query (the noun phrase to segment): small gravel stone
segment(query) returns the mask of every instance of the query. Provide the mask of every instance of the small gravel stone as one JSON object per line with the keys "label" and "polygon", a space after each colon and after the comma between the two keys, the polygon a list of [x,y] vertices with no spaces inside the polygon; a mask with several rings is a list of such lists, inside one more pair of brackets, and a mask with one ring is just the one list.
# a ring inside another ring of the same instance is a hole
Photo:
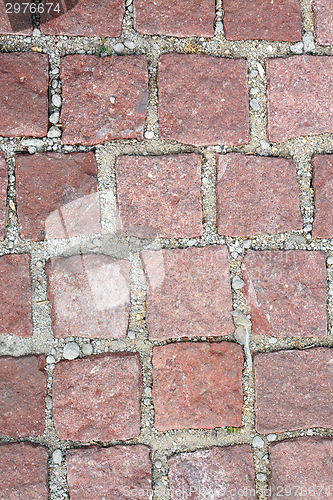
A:
{"label": "small gravel stone", "polygon": [[277,338],[273,337],[272,337],[267,341],[271,344],[275,344],[277,342]]}
{"label": "small gravel stone", "polygon": [[50,355],[48,357],[47,355],[46,362],[47,364],[51,364],[55,363],[55,359],[54,356]]}
{"label": "small gravel stone", "polygon": [[56,464],[60,465],[62,461],[62,453],[60,449],[56,449],[53,453],[52,456],[53,462]]}
{"label": "small gravel stone", "polygon": [[153,139],[154,135],[154,132],[152,131],[149,131],[145,132],[145,138],[148,139]]}
{"label": "small gravel stone", "polygon": [[258,87],[254,87],[250,90],[250,94],[252,95],[256,95],[259,91],[259,88]]}
{"label": "small gravel stone", "polygon": [[267,436],[267,440],[271,442],[276,440],[276,434],[268,434]]}
{"label": "small gravel stone", "polygon": [[29,147],[28,148],[28,152],[31,154],[33,154],[37,151],[35,147],[31,146]]}
{"label": "small gravel stone", "polygon": [[63,356],[65,359],[72,360],[78,357],[80,352],[80,350],[79,345],[75,342],[68,342],[65,346],[63,350]]}
{"label": "small gravel stone", "polygon": [[310,428],[307,432],[307,436],[313,436],[313,430],[311,429]]}
{"label": "small gravel stone", "polygon": [[49,130],[47,134],[48,137],[51,138],[56,138],[61,136],[61,132],[59,128],[55,126],[52,126]]}
{"label": "small gravel stone", "polygon": [[161,469],[162,467],[162,462],[159,460],[158,459],[155,463],[155,465],[157,469]]}
{"label": "small gravel stone", "polygon": [[62,99],[61,98],[59,95],[60,94],[54,94],[52,97],[52,104],[57,107],[60,107],[62,103]]}
{"label": "small gravel stone", "polygon": [[131,339],[135,339],[136,335],[135,332],[131,331],[128,333],[128,337]]}
{"label": "small gravel stone", "polygon": [[82,349],[83,354],[87,355],[91,355],[93,352],[93,347],[90,343],[88,344],[83,344]]}
{"label": "small gravel stone", "polygon": [[113,46],[113,48],[116,53],[116,54],[120,55],[124,53],[125,46],[121,43],[117,43],[117,44]]}
{"label": "small gravel stone", "polygon": [[41,31],[38,29],[36,27],[33,31],[32,36],[35,37],[40,37],[41,35]]}
{"label": "small gravel stone", "polygon": [[223,31],[223,23],[221,21],[217,21],[215,27],[216,25],[216,33],[222,33]]}
{"label": "small gravel stone", "polygon": [[303,50],[303,44],[302,42],[298,42],[290,47],[290,51],[295,54],[302,54]]}
{"label": "small gravel stone", "polygon": [[312,32],[308,31],[303,35],[304,52],[311,52],[315,51],[314,37]]}
{"label": "small gravel stone", "polygon": [[134,50],[136,46],[134,42],[126,40],[124,43],[125,47],[129,49],[130,50]]}
{"label": "small gravel stone", "polygon": [[333,263],[333,257],[328,257],[327,259],[327,263],[328,265],[332,265]]}
{"label": "small gravel stone", "polygon": [[239,290],[244,287],[244,282],[239,276],[235,276],[232,280],[232,288],[235,290]]}
{"label": "small gravel stone", "polygon": [[260,107],[258,101],[255,99],[251,99],[250,101],[250,105],[253,110],[258,111],[260,110]]}
{"label": "small gravel stone", "polygon": [[263,473],[259,473],[257,476],[258,481],[263,482],[267,480],[267,475]]}
{"label": "small gravel stone", "polygon": [[253,447],[256,448],[262,448],[264,445],[265,444],[263,440],[260,436],[256,436],[256,438],[255,436],[252,442]]}
{"label": "small gravel stone", "polygon": [[252,78],[256,78],[258,75],[258,71],[254,70],[253,69],[250,73],[250,75]]}
{"label": "small gravel stone", "polygon": [[59,112],[55,112],[51,114],[49,118],[49,121],[54,124],[58,123],[59,119]]}
{"label": "small gravel stone", "polygon": [[43,147],[43,140],[39,139],[24,139],[22,142],[22,146],[25,147],[34,147],[39,148]]}

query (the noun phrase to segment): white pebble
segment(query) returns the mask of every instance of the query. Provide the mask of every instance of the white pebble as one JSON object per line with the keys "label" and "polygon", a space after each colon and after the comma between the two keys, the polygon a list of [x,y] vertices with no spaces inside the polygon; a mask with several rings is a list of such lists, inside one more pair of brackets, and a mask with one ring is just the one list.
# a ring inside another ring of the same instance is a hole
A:
{"label": "white pebble", "polygon": [[58,123],[59,119],[59,112],[55,112],[51,114],[49,118],[49,121],[54,124]]}
{"label": "white pebble", "polygon": [[161,469],[162,467],[162,462],[159,460],[158,459],[155,463],[156,468]]}
{"label": "white pebble", "polygon": [[149,131],[145,132],[145,138],[148,139],[153,139],[154,135],[154,132],[152,131]]}
{"label": "white pebble", "polygon": [[328,265],[332,265],[333,263],[333,257],[328,257],[327,259],[327,263]]}
{"label": "white pebble", "polygon": [[268,434],[267,436],[267,440],[271,442],[276,440],[276,434]]}
{"label": "white pebble", "polygon": [[308,31],[303,35],[304,52],[312,52],[315,50],[314,37],[312,32]]}
{"label": "white pebble", "polygon": [[47,364],[51,364],[55,363],[55,359],[53,355],[49,355],[48,357],[47,355],[46,362]]}
{"label": "white pebble", "polygon": [[258,481],[263,482],[267,480],[267,475],[263,473],[259,473],[257,476]]}
{"label": "white pebble", "polygon": [[263,440],[260,436],[257,436],[253,439],[252,444],[254,448],[262,448],[264,445],[265,444]]}
{"label": "white pebble", "polygon": [[65,346],[63,350],[63,356],[65,359],[72,360],[78,357],[80,352],[80,350],[79,345],[75,342],[68,342]]}
{"label": "white pebble", "polygon": [[130,50],[136,49],[135,48],[135,43],[131,42],[133,41],[126,40],[124,43],[125,46]]}
{"label": "white pebble", "polygon": [[261,78],[264,78],[265,73],[264,69],[260,63],[257,63],[257,67]]}
{"label": "white pebble", "polygon": [[49,130],[47,134],[47,137],[52,138],[56,138],[61,136],[61,132],[59,128],[55,126],[52,126]]}
{"label": "white pebble", "polygon": [[313,436],[313,430],[312,429],[308,429],[307,434],[309,436]]}
{"label": "white pebble", "polygon": [[298,42],[290,47],[290,51],[295,54],[302,54],[303,50],[303,44],[302,42]]}
{"label": "white pebble", "polygon": [[60,107],[62,103],[62,100],[60,95],[58,94],[54,94],[52,97],[52,104],[57,107]]}
{"label": "white pebble", "polygon": [[232,280],[232,288],[235,290],[239,290],[244,287],[244,282],[239,276],[235,276]]}
{"label": "white pebble", "polygon": [[114,51],[119,55],[123,54],[125,48],[123,44],[121,43],[117,43],[117,44],[113,46]]}
{"label": "white pebble", "polygon": [[83,344],[82,349],[83,354],[87,355],[91,355],[93,352],[93,348],[91,344],[90,343],[88,344]]}
{"label": "white pebble", "polygon": [[255,99],[251,99],[250,101],[250,105],[253,110],[258,111],[260,110],[260,106],[257,100]]}
{"label": "white pebble", "polygon": [[28,151],[30,154],[34,154],[36,152],[36,148],[32,146],[30,146],[29,148],[28,146]]}
{"label": "white pebble", "polygon": [[53,453],[52,456],[53,462],[56,464],[60,465],[62,461],[62,453],[60,449],[56,449]]}
{"label": "white pebble", "polygon": [[42,147],[44,143],[43,142],[41,139],[24,139],[22,142],[22,146],[24,147],[28,147],[30,146],[38,148]]}
{"label": "white pebble", "polygon": [[110,96],[110,100],[111,104],[114,104],[116,100],[116,97],[114,96]]}
{"label": "white pebble", "polygon": [[273,337],[272,337],[267,341],[271,344],[275,344],[277,342],[277,338]]}

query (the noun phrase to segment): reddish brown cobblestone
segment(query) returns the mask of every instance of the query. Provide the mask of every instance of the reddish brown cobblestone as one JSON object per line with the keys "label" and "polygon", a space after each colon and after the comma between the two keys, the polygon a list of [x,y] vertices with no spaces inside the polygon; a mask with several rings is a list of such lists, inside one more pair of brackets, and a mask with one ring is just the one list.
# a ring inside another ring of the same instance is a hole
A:
{"label": "reddish brown cobblestone", "polygon": [[[10,7],[7,5],[11,2],[0,2],[0,35],[14,34],[15,32],[16,35],[21,34],[30,35],[32,32],[32,24],[30,11],[29,13],[31,0],[21,0],[18,2],[13,2]],[[15,14],[14,8],[14,4],[20,3],[21,7],[23,2],[29,5],[29,6],[25,13],[21,11],[20,15]]]}
{"label": "reddish brown cobblestone", "polygon": [[332,0],[313,0],[312,5],[314,13],[315,26],[316,30],[317,42],[322,45],[333,45],[333,27],[332,4]]}
{"label": "reddish brown cobblestone", "polygon": [[25,239],[40,240],[54,238],[60,238],[99,233],[101,229],[100,224],[100,213],[99,196],[97,192],[97,164],[93,153],[75,153],[71,154],[51,153],[28,155],[16,155],[16,181],[18,214],[21,238]]}
{"label": "reddish brown cobblestone", "polygon": [[301,251],[248,251],[242,263],[242,274],[245,282],[244,291],[245,300],[251,311],[252,329],[253,334],[265,335],[300,337],[322,337],[327,335],[326,294],[326,261],[324,252]]}
{"label": "reddish brown cobblestone", "polygon": [[270,141],[277,142],[282,142],[293,137],[333,132],[333,110],[329,104],[333,101],[333,58],[322,56],[293,56],[295,57],[266,59],[267,81],[268,132]]}
{"label": "reddish brown cobblestone", "polygon": [[53,409],[55,428],[60,439],[87,441],[97,440],[101,441],[124,440],[137,437],[140,431],[140,400],[142,391],[141,370],[138,353],[114,353],[106,355],[98,355],[72,361],[64,361],[56,365],[54,374],[53,397]]}
{"label": "reddish brown cobblestone", "polygon": [[1,69],[0,80],[0,106],[1,110],[0,119],[0,135],[12,137],[25,136],[30,136],[41,137],[46,135],[48,128],[48,56],[43,54],[29,53],[0,53],[0,60]]}
{"label": "reddish brown cobblestone", "polygon": [[242,375],[243,357],[241,346],[233,343],[223,342],[218,344],[198,343],[182,343],[153,347],[153,398],[155,410],[155,426],[157,430],[164,431],[171,429],[198,428],[210,429],[227,425],[237,427],[241,425],[241,420],[243,396],[241,379]]}
{"label": "reddish brown cobblestone", "polygon": [[30,263],[30,255],[26,254],[20,255],[4,255],[0,257],[0,311],[1,315],[0,328],[0,334],[8,334],[26,338],[32,336],[33,332],[32,313],[32,298],[31,281],[29,269]]}
{"label": "reddish brown cobblestone", "polygon": [[63,126],[63,134],[62,139],[65,144],[75,144],[92,145],[115,139],[132,138],[142,140],[147,107],[148,91],[148,80],[147,59],[144,55],[119,57],[111,56],[102,58],[88,55],[70,55],[63,58],[61,64],[61,72],[63,103],[61,115],[61,122]]}
{"label": "reddish brown cobblestone", "polygon": [[46,266],[46,273],[48,277],[48,296],[50,301],[53,330],[55,337],[62,338],[73,336],[88,337],[93,338],[100,337],[117,338],[126,336],[130,303],[130,296],[129,277],[130,265],[128,261],[115,259],[104,255],[81,255],[83,256],[61,257],[50,258]]}
{"label": "reddish brown cobblestone", "polygon": [[141,445],[135,446],[116,446],[108,449],[94,447],[67,451],[67,475],[71,500],[102,500],[106,498],[110,500],[126,500],[130,498],[151,498],[151,463],[149,457],[149,448]]}
{"label": "reddish brown cobblestone", "polygon": [[254,361],[256,396],[255,400],[256,422],[256,428],[259,433],[281,432],[316,427],[332,428],[333,422],[331,407],[333,395],[333,352],[331,348],[314,348],[304,351],[294,350],[260,354],[255,354]]}
{"label": "reddish brown cobblestone", "polygon": [[332,198],[333,180],[333,155],[315,155],[312,160],[313,170],[313,182],[315,210],[315,216],[313,225],[312,238],[333,238],[333,202]]}
{"label": "reddish brown cobblestone", "polygon": [[205,248],[176,249],[156,251],[142,251],[142,257],[148,284],[147,309],[147,325],[150,339],[161,340],[172,338],[199,336],[215,336],[226,335],[233,332],[234,328],[232,317],[232,300],[230,283],[229,258],[227,247],[210,246]]}
{"label": "reddish brown cobblestone", "polygon": [[143,156],[121,156],[116,159],[117,198],[119,211],[118,228],[118,234],[145,238],[166,237],[172,237],[185,238],[203,235],[201,199],[201,170],[202,156],[193,154],[186,154],[182,155],[158,156],[147,157]]}
{"label": "reddish brown cobblestone", "polygon": [[159,118],[161,137],[199,146],[225,143],[233,145],[238,145],[249,141],[249,111],[247,81],[247,63],[244,59],[234,60],[223,58],[218,58],[205,55],[169,53],[161,56],[158,65]]}
{"label": "reddish brown cobblestone", "polygon": [[7,190],[8,180],[6,164],[4,153],[0,151],[0,238],[3,238],[5,236],[6,214],[6,204]]}
{"label": "reddish brown cobblestone", "polygon": [[48,452],[46,448],[29,443],[20,443],[0,444],[0,451],[1,456],[0,467],[0,485],[1,483],[0,496],[0,500],[48,500],[49,496],[48,485]]}
{"label": "reddish brown cobblestone", "polygon": [[0,435],[5,435],[15,438],[23,436],[36,436],[43,433],[45,428],[45,407],[46,387],[45,358],[44,354],[39,356],[26,356],[17,358],[5,356],[0,358]]}
{"label": "reddish brown cobblestone", "polygon": [[171,500],[177,500],[185,498],[189,498],[192,500],[200,500],[204,498],[222,498],[231,496],[236,499],[241,498],[240,490],[251,493],[251,498],[255,498],[255,485],[254,481],[255,475],[253,457],[250,445],[238,445],[221,448],[214,447],[206,450],[201,450],[191,453],[180,453],[169,458],[169,475],[171,495]]}
{"label": "reddish brown cobblestone", "polygon": [[244,237],[255,234],[276,233],[303,228],[303,221],[300,211],[299,194],[295,163],[289,159],[245,156],[234,152],[226,155],[217,155],[217,210],[218,230],[220,235],[240,236]]}

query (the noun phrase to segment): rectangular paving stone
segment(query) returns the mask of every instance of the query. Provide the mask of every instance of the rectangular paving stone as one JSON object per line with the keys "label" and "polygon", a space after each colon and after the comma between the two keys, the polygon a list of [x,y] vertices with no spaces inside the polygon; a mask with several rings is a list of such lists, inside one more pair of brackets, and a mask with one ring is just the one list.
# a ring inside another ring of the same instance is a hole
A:
{"label": "rectangular paving stone", "polygon": [[196,237],[203,235],[201,197],[201,170],[202,156],[194,154],[184,154],[182,155],[154,156],[121,156],[117,158],[115,166],[116,170],[118,217],[118,234],[122,236],[134,236],[144,238],[169,237],[185,238]]}
{"label": "rectangular paving stone", "polygon": [[36,436],[42,434],[45,429],[45,408],[46,386],[45,359],[44,355],[30,356],[14,357],[4,356],[0,358],[0,435],[9,436],[15,438],[26,436]]}
{"label": "rectangular paving stone", "polygon": [[259,234],[285,232],[303,228],[303,221],[300,210],[299,191],[296,174],[296,164],[290,159],[247,156],[236,153],[230,153],[226,155],[217,155],[217,217],[218,231],[220,235],[238,236],[245,237],[250,235]]}
{"label": "rectangular paving stone", "polygon": [[0,500],[48,500],[49,496],[48,483],[48,451],[45,447],[25,442],[20,443],[0,444],[0,452],[1,456],[0,467]]}
{"label": "rectangular paving stone", "polygon": [[[224,447],[214,447],[209,449],[205,449],[190,453],[182,453],[172,456],[168,459],[169,469],[169,478],[171,494],[171,500],[188,499],[195,500],[225,498],[256,498],[255,489],[255,473],[252,452],[249,444]],[[243,496],[241,492],[247,492]]]}
{"label": "rectangular paving stone", "polygon": [[214,37],[215,4],[214,0],[184,0],[180,3],[175,0],[133,0],[134,18],[134,28],[140,33],[151,35],[158,34],[179,37],[189,37],[193,36],[204,37]]}
{"label": "rectangular paving stone", "polygon": [[301,40],[302,28],[302,17],[300,4],[298,0],[281,0],[277,1],[267,0],[222,0],[224,12],[224,16],[223,20],[226,38],[229,40],[239,40],[256,39],[278,41],[286,41],[295,42]]}
{"label": "rectangular paving stone", "polygon": [[97,191],[97,164],[93,152],[68,154],[56,153],[45,153],[30,155],[16,155],[16,182],[18,217],[21,238],[35,241],[53,238],[64,238],[82,235],[98,234],[101,230],[100,221],[100,208],[99,195]]}
{"label": "rectangular paving stone", "polygon": [[39,54],[31,52],[21,53],[0,53],[0,64],[1,68],[0,81],[0,106],[1,110],[0,119],[0,135],[9,137],[28,136],[42,137],[46,135],[48,127],[48,56],[44,54]]}
{"label": "rectangular paving stone", "polygon": [[234,331],[232,316],[232,299],[230,281],[230,266],[228,250],[226,246],[210,246],[203,248],[176,249],[156,251],[143,251],[141,254],[144,266],[148,287],[146,306],[147,312],[146,320],[150,340],[164,340],[170,338],[175,338],[199,336],[217,336],[226,335]]}
{"label": "rectangular paving stone", "polygon": [[239,145],[249,141],[249,113],[247,71],[247,62],[242,59],[235,60],[224,58],[213,57],[206,55],[169,53],[163,55],[159,58],[158,67],[159,120],[161,137],[197,146],[220,144]]}
{"label": "rectangular paving stone", "polygon": [[274,352],[254,355],[255,396],[256,430],[260,433],[282,432],[315,427],[332,428],[333,424],[332,406],[333,390],[333,353],[331,348],[312,348],[314,349]]}
{"label": "rectangular paving stone", "polygon": [[101,441],[126,440],[137,437],[140,432],[140,400],[142,392],[142,376],[138,353],[119,352],[119,353],[97,355],[71,361],[63,361],[55,365],[53,389],[53,412],[56,431],[60,439],[69,440],[77,440],[87,442],[94,440]]}
{"label": "rectangular paving stone", "polygon": [[47,262],[45,270],[48,278],[48,296],[50,303],[53,332],[55,337],[62,338],[74,336],[94,338],[98,337],[117,338],[126,336],[129,318],[130,298],[130,286],[129,281],[130,261],[116,259],[103,255],[90,254],[67,257],[58,257],[52,258]]}
{"label": "rectangular paving stone", "polygon": [[149,457],[149,448],[142,445],[116,446],[109,448],[102,448],[92,447],[80,449],[74,449],[66,451],[67,463],[67,477],[69,488],[70,500],[101,500],[105,499],[112,500],[125,500],[129,498],[152,498],[151,475],[151,463]]}
{"label": "rectangular paving stone", "polygon": [[8,179],[6,163],[4,153],[0,150],[0,238],[4,238],[5,234],[6,216],[7,211],[6,208],[7,189],[8,183]]}
{"label": "rectangular paving stone", "polygon": [[333,109],[329,104],[333,99],[333,59],[326,56],[294,56],[287,58],[273,58],[265,60],[267,75],[268,134],[271,142],[282,142],[294,137],[326,133],[333,133]]}
{"label": "rectangular paving stone", "polygon": [[241,425],[243,395],[241,379],[242,375],[243,357],[241,346],[235,343],[223,342],[217,344],[201,343],[190,343],[186,342],[153,347],[153,399],[155,411],[155,428],[160,431],[189,428],[198,429],[212,429],[229,425],[237,427]]}
{"label": "rectangular paving stone", "polygon": [[30,255],[26,254],[17,255],[12,254],[10,255],[4,255],[0,257],[0,312],[1,316],[0,329],[0,334],[8,334],[26,338],[33,336],[32,307],[32,294],[30,272]]}
{"label": "rectangular paving stone", "polygon": [[243,291],[246,303],[250,309],[252,322],[252,333],[262,335],[272,335],[276,337],[323,337],[327,335],[326,290],[326,260],[324,252],[315,252],[299,250],[286,251],[248,251],[242,263],[242,275],[245,283]]}
{"label": "rectangular paving stone", "polygon": [[333,202],[332,198],[333,180],[333,155],[314,155],[311,162],[313,167],[313,174],[312,185],[314,192],[315,214],[313,225],[312,236],[314,238],[333,238]]}
{"label": "rectangular paving stone", "polygon": [[333,45],[333,7],[332,0],[312,0],[312,6],[314,14],[315,28],[316,33],[317,41],[320,45]]}
{"label": "rectangular paving stone", "polygon": [[92,145],[115,139],[121,139],[130,138],[142,141],[147,108],[148,90],[148,73],[146,56],[142,55],[100,57],[89,55],[70,55],[62,58],[60,75],[62,82],[62,95],[63,101],[60,121],[63,129],[62,141],[66,144],[73,144]]}
{"label": "rectangular paving stone", "polygon": [[[21,34],[30,35],[32,32],[32,21],[30,11],[31,0],[19,0],[7,5],[11,2],[1,1],[0,4],[0,35],[15,34]],[[18,10],[17,4],[19,7],[19,13],[14,12]],[[29,4],[26,8],[24,4]],[[16,6],[14,10],[14,3]]]}

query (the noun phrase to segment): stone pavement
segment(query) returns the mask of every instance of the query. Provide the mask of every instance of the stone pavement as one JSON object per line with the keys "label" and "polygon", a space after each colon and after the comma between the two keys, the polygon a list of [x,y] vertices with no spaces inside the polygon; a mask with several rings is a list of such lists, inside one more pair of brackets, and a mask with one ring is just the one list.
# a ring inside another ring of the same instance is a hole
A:
{"label": "stone pavement", "polygon": [[75,0],[35,2],[0,2],[0,500],[105,500],[151,498],[156,500],[243,499],[329,499],[333,493],[333,0],[131,0]]}

